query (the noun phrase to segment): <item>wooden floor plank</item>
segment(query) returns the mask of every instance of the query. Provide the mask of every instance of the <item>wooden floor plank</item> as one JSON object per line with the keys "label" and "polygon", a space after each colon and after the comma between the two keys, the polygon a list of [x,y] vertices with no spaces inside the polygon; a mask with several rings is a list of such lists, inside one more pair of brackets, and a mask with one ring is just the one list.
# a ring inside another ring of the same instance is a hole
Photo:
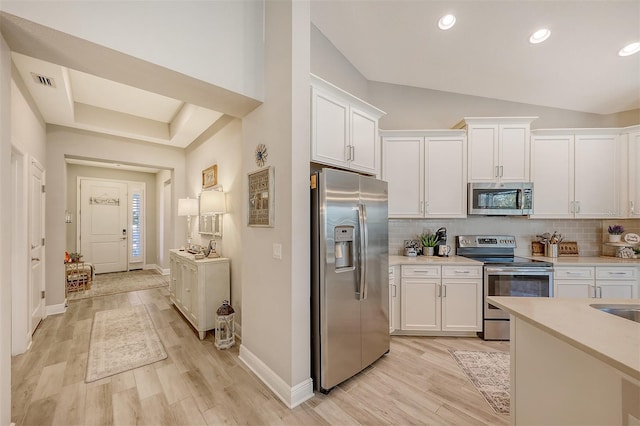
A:
{"label": "wooden floor plank", "polygon": [[[202,342],[193,329],[169,302],[166,288],[158,288],[71,302],[66,314],[47,317],[34,335],[34,343],[28,352],[12,358],[12,421],[19,425],[73,424],[92,425],[161,425],[190,424],[313,425],[350,424],[377,425],[391,424],[484,425],[507,425],[510,416],[496,414],[462,371],[450,354],[449,349],[495,351],[509,351],[509,342],[488,342],[475,338],[392,336],[390,352],[361,373],[339,385],[329,395],[319,394],[291,410],[238,359],[239,344],[228,350],[216,350],[210,332]],[[98,311],[142,304],[147,306],[168,355],[168,359],[90,383],[85,383],[86,362],[93,318]]]}

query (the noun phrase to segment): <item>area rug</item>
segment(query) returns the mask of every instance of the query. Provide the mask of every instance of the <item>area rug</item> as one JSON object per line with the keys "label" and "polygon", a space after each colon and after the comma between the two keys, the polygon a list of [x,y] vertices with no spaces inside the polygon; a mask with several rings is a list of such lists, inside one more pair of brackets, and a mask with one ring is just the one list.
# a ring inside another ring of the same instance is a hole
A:
{"label": "area rug", "polygon": [[495,412],[499,414],[509,414],[510,410],[510,357],[509,353],[503,352],[491,352],[450,350],[451,354],[456,361]]}
{"label": "area rug", "polygon": [[131,307],[95,312],[90,340],[86,376],[85,381],[88,383],[132,369],[165,359],[167,355],[153,324],[151,318],[144,305],[138,305]]}
{"label": "area rug", "polygon": [[168,286],[169,280],[169,275],[162,275],[154,270],[136,270],[136,271],[96,274],[92,283],[90,289],[70,292],[67,295],[68,300],[72,301],[95,297],[148,289],[153,288]]}

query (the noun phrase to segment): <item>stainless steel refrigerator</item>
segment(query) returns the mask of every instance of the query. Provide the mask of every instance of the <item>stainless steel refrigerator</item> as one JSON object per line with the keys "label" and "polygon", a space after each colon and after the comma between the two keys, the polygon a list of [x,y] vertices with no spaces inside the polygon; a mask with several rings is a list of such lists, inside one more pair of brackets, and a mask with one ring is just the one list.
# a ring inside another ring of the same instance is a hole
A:
{"label": "stainless steel refrigerator", "polygon": [[312,370],[314,389],[325,393],[335,386],[355,375],[389,351],[389,323],[388,319],[389,303],[388,278],[388,231],[387,182],[349,172],[327,169],[323,169],[311,176],[311,282]]}

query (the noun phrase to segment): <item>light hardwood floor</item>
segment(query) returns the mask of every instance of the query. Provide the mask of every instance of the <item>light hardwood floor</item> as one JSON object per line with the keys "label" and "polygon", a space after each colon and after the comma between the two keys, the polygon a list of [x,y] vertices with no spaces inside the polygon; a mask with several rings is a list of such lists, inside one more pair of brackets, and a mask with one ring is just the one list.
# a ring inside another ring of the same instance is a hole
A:
{"label": "light hardwood floor", "polygon": [[[448,353],[449,348],[475,350],[508,350],[508,342],[487,342],[473,338],[393,337],[389,354],[355,377],[336,388],[328,395],[319,394],[291,411],[238,360],[238,345],[227,351],[216,351],[211,332],[203,342],[169,302],[167,288],[157,288],[71,302],[66,313],[48,317],[35,332],[33,344],[29,351],[12,359],[12,421],[19,425],[202,425],[206,424],[291,425],[417,424],[450,425],[482,424],[499,425],[510,423],[508,416],[495,414]],[[88,384],[84,381],[92,319],[96,311],[140,304],[146,304],[168,354],[165,360]]]}

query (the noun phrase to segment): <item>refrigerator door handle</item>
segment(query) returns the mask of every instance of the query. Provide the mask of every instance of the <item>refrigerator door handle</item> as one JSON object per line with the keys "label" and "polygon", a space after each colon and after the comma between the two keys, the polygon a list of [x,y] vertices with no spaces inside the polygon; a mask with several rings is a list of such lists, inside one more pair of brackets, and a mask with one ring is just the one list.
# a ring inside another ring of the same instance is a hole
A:
{"label": "refrigerator door handle", "polygon": [[366,208],[365,204],[358,204],[358,215],[360,231],[360,260],[359,264],[360,272],[360,279],[358,295],[358,300],[363,300],[367,298],[367,276],[366,278],[367,264],[368,229],[367,225]]}

